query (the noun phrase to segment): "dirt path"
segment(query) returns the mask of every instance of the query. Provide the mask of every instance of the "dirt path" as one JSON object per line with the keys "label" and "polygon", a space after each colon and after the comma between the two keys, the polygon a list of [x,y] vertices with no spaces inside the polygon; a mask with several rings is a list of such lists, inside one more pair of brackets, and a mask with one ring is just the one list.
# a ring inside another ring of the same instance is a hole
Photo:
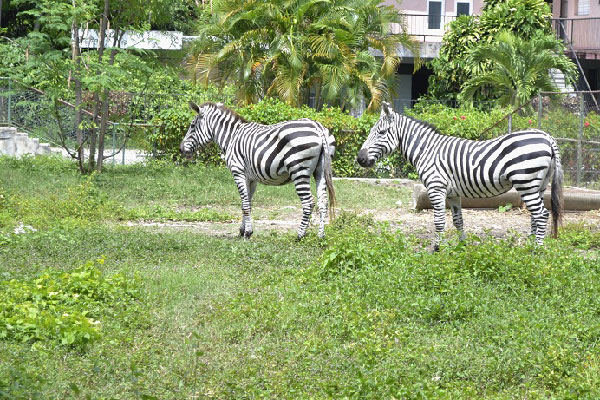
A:
{"label": "dirt path", "polygon": [[[496,210],[464,209],[463,214],[465,232],[477,235],[491,235],[495,237],[503,237],[512,232],[522,235],[528,234],[530,227],[530,215],[526,210],[514,209],[504,212]],[[433,210],[414,211],[400,208],[386,210],[364,210],[361,214],[369,214],[377,221],[387,221],[393,227],[407,233],[426,238],[431,237],[433,230]],[[160,222],[152,221],[131,221],[126,223],[127,226],[140,226],[160,230],[189,230],[200,233],[222,237],[236,237],[238,233],[239,222],[195,222],[173,221]],[[254,219],[254,233],[259,234],[270,231],[295,231],[299,223],[301,212],[299,208],[297,213],[289,213],[281,219]],[[600,228],[600,211],[590,211],[586,212],[571,212],[565,213],[563,223],[586,223]],[[446,221],[447,230],[453,229],[450,212],[447,210]],[[314,214],[311,226],[317,225],[318,221]]]}
{"label": "dirt path", "polygon": [[[489,235],[496,237],[504,237],[510,233],[516,233],[523,236],[528,234],[530,229],[530,214],[526,209],[514,208],[507,211],[502,212],[497,209],[463,209],[463,216],[465,232],[480,236]],[[410,204],[403,204],[399,202],[397,208],[381,209],[364,209],[359,214],[370,214],[376,221],[389,222],[392,227],[398,229],[407,234],[413,234],[419,237],[428,238],[433,237],[433,209],[415,211]],[[238,233],[239,221],[231,222],[194,222],[172,221],[165,222],[147,221],[127,222],[127,226],[140,226],[160,230],[187,230],[222,237],[236,237]],[[301,207],[287,206],[280,209],[254,209],[255,214],[268,215],[276,215],[275,219],[254,219],[254,231],[255,235],[270,231],[295,231],[300,221],[301,215]],[[585,223],[600,230],[600,210],[583,212],[565,212],[563,219],[563,224],[574,223]],[[367,184],[412,189],[418,181],[403,179],[336,178],[335,178],[335,180],[344,180],[357,181]],[[446,227],[448,231],[453,230],[451,214],[448,209],[446,215]],[[311,223],[311,227],[318,225],[318,217],[315,211]],[[337,214],[343,210],[336,209]]]}

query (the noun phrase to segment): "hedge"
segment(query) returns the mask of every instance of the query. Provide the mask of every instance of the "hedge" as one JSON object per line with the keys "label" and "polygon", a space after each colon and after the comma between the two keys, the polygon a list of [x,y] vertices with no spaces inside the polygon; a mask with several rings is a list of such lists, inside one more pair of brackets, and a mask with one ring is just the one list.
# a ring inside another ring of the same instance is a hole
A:
{"label": "hedge", "polygon": [[[309,118],[324,124],[336,138],[337,148],[333,162],[334,174],[340,177],[405,177],[416,178],[413,167],[408,164],[398,152],[379,162],[374,170],[365,170],[356,163],[356,156],[370,129],[380,116],[373,114],[364,114],[358,119],[336,108],[328,108],[318,111],[308,107],[294,108],[276,99],[269,98],[256,104],[234,109],[247,120],[265,124],[272,124],[283,121],[304,118]],[[423,103],[419,103],[412,109],[405,110],[406,115],[425,121],[437,127],[440,133],[468,139],[481,140],[496,137],[507,132],[508,125],[506,117],[510,110],[500,108],[484,111],[469,107],[453,108],[440,104]],[[152,122],[162,127],[149,136],[149,141],[158,156],[177,159],[180,142],[186,132],[193,117],[193,113],[186,103],[182,102],[158,113]],[[576,137],[577,115],[551,113],[542,119],[542,128],[559,126],[565,127],[558,136],[565,137]],[[538,128],[537,114],[532,110],[526,113],[513,115],[513,131],[530,128]],[[216,145],[209,145],[199,155],[196,162],[223,165]],[[588,118],[592,123],[592,128],[600,123],[598,116],[594,114]]]}

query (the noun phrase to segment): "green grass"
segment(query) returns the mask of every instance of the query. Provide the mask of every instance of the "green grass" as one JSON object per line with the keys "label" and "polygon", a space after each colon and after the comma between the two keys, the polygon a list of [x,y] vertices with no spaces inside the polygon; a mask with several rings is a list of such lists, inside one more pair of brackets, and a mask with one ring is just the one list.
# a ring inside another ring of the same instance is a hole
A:
{"label": "green grass", "polygon": [[[0,280],[25,288],[47,269],[69,273],[102,256],[105,261],[98,266],[106,277],[117,275],[136,282],[134,303],[93,300],[103,325],[98,338],[83,345],[69,345],[45,335],[27,340],[0,339],[0,398],[35,399],[89,398],[93,399],[278,398],[598,398],[600,394],[600,293],[599,232],[583,225],[567,225],[560,240],[548,240],[545,248],[517,244],[514,237],[501,240],[468,237],[468,244],[447,245],[436,255],[422,250],[417,240],[392,231],[368,218],[342,212],[327,229],[327,239],[319,241],[313,231],[304,241],[295,242],[295,233],[260,232],[250,241],[209,236],[189,231],[171,231],[123,226],[120,221],[152,212],[150,218],[185,219],[200,211],[204,218],[219,220],[228,214],[239,215],[237,192],[226,170],[160,165],[109,168],[104,174],[80,178],[69,164],[56,160],[0,160]],[[351,182],[335,182],[340,204],[345,210],[388,209],[409,195],[403,190]],[[292,187],[258,188],[255,213],[280,216],[299,203]],[[38,230],[19,235],[10,233],[20,221]]]}

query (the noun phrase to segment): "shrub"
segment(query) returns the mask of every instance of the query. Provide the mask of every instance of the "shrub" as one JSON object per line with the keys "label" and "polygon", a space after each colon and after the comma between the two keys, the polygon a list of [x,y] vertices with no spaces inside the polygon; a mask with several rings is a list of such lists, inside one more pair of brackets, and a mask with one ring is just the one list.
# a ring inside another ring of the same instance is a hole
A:
{"label": "shrub", "polygon": [[[308,107],[294,108],[276,99],[269,98],[258,103],[236,109],[237,112],[249,121],[265,124],[272,124],[288,120],[307,118],[320,122],[335,136],[337,144],[336,154],[333,160],[334,173],[338,176],[360,176],[370,173],[355,164],[356,155],[369,130],[377,119],[376,115],[366,114],[359,118],[355,118],[337,108],[326,108],[319,112]],[[158,155],[166,156],[174,159],[178,157],[179,145],[192,120],[193,116],[187,105],[182,102],[170,108],[160,111],[153,122],[163,127],[148,137]],[[218,148],[211,144],[200,152],[198,161],[222,166]],[[382,163],[391,169],[392,160],[387,160]]]}
{"label": "shrub", "polygon": [[65,345],[84,345],[101,337],[101,318],[115,313],[119,309],[127,309],[139,294],[137,279],[128,278],[120,274],[105,276],[99,268],[103,263],[103,258],[94,262],[89,262],[71,272],[64,272],[48,269],[36,278],[28,280],[13,279],[8,281],[0,281],[0,340],[11,340],[26,342],[42,340],[53,341]]}
{"label": "shrub", "polygon": [[[432,124],[443,134],[474,140],[483,140],[492,138],[507,133],[508,127],[508,122],[505,117],[511,111],[508,109],[496,108],[489,111],[485,111],[470,107],[453,108],[440,104],[418,103],[414,108],[406,111],[407,115]],[[537,127],[537,116],[526,114],[524,115],[513,115],[512,130],[515,131],[528,128]]]}

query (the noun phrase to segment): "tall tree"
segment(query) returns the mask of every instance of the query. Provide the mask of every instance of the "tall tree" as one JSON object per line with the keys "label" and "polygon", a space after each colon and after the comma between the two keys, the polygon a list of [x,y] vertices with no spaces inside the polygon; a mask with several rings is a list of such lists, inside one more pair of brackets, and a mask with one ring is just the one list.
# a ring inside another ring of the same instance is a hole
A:
{"label": "tall tree", "polygon": [[[151,22],[162,17],[162,12],[168,8],[166,2],[159,0],[16,0],[17,4],[25,8],[22,14],[35,21],[34,28],[24,37],[17,38],[12,42],[25,53],[24,61],[10,73],[11,77],[43,88],[50,97],[56,99],[67,99],[75,102],[74,130],[77,140],[77,148],[70,153],[78,160],[81,171],[101,170],[104,159],[110,156],[104,155],[104,139],[109,122],[110,91],[120,88],[117,82],[124,73],[115,62],[117,55],[131,58],[127,50],[120,49],[120,39],[127,30],[147,30]],[[81,54],[80,42],[83,29],[94,28],[99,29],[98,48]],[[82,112],[88,113],[87,107],[92,107],[92,124],[88,126],[89,135],[85,139],[81,132]],[[94,101],[86,103],[82,98],[82,92],[92,93]],[[83,145],[88,145],[88,158],[84,163]],[[65,138],[70,131],[60,135],[63,145],[67,147]],[[109,24],[113,33],[109,41],[107,33]],[[0,70],[6,70],[3,59],[0,63]]]}
{"label": "tall tree", "polygon": [[[551,34],[550,19],[552,15],[550,8],[544,0],[486,0],[482,15],[478,17],[470,16],[462,16],[450,23],[444,37],[439,54],[430,64],[434,72],[429,79],[428,96],[432,98],[455,100],[466,82],[471,76],[476,75],[488,70],[489,64],[485,59],[476,63],[468,59],[470,51],[480,46],[491,43],[501,31],[509,31],[524,39],[530,39],[536,35],[543,34]],[[489,92],[476,98],[479,100],[494,99],[494,94]]]}
{"label": "tall tree", "polygon": [[[268,2],[257,0],[215,0],[210,9],[206,6],[197,43],[187,65],[195,77],[205,82],[235,82],[239,89],[239,101],[247,104],[268,96],[276,96],[294,106],[307,103],[310,88],[316,91],[317,106],[325,102],[352,105],[363,95],[367,96],[370,107],[376,107],[382,99],[388,97],[400,59],[399,50],[401,44],[414,53],[418,62],[419,47],[417,42],[406,33],[392,34],[390,29],[393,22],[403,27],[403,18],[394,7],[382,7],[379,0],[277,0]],[[377,57],[370,52],[370,48],[380,51],[381,56]]]}
{"label": "tall tree", "polygon": [[560,42],[552,36],[539,33],[528,41],[510,32],[506,31],[500,33],[496,41],[475,48],[469,55],[468,60],[473,63],[489,62],[489,68],[467,80],[459,97],[466,100],[472,99],[476,92],[489,87],[497,95],[501,105],[519,107],[527,103],[540,91],[554,91],[558,89],[551,78],[551,70],[560,70],[568,82],[575,82],[578,74],[576,65],[562,52],[563,48]]}

